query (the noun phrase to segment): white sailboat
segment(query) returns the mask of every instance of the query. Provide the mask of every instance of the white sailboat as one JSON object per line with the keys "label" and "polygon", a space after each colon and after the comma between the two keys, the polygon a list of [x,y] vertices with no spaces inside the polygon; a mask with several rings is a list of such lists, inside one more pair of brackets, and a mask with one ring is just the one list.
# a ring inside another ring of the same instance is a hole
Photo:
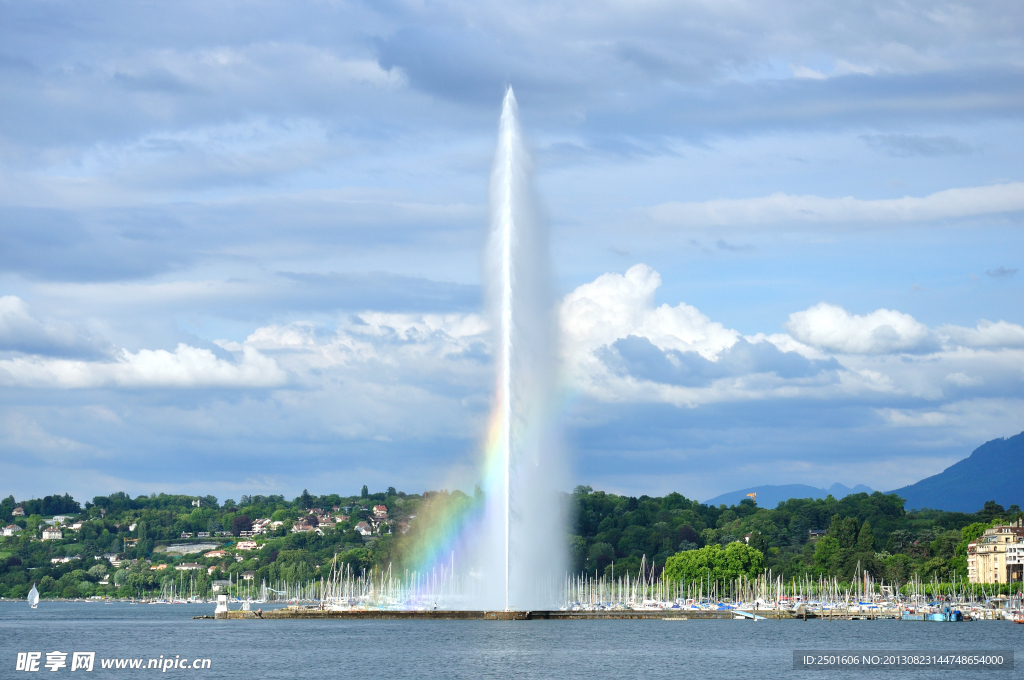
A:
{"label": "white sailboat", "polygon": [[29,593],[27,598],[31,608],[36,609],[39,601],[39,594],[34,583]]}

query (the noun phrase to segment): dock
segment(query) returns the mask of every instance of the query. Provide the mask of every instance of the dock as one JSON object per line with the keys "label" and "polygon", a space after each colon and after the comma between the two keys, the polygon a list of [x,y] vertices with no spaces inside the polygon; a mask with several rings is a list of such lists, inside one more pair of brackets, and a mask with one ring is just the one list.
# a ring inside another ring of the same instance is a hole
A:
{"label": "dock", "polygon": [[[898,608],[873,608],[861,607],[814,609],[799,607],[795,609],[687,609],[683,608],[641,609],[497,611],[483,610],[448,610],[340,609],[324,608],[314,605],[291,605],[286,607],[264,611],[259,614],[254,610],[244,609],[218,611],[213,615],[194,618],[267,620],[276,619],[403,620],[656,620],[745,620],[753,621],[770,620],[870,620],[893,619],[907,621],[932,621],[933,617],[910,614]],[[1005,612],[991,609],[967,610],[973,620],[1002,620],[1007,618]]]}
{"label": "dock", "polygon": [[731,620],[737,617],[737,613],[730,610],[629,610],[573,611],[553,610],[525,611],[443,610],[337,610],[290,606],[285,608],[263,611],[260,617],[255,611],[233,610],[215,613],[214,619],[309,619],[380,620],[602,620],[625,619]]}

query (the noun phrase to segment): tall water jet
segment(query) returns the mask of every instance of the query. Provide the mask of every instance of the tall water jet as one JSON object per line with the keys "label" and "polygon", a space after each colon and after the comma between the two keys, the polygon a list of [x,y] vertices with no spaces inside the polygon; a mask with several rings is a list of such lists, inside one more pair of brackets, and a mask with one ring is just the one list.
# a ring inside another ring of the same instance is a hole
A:
{"label": "tall water jet", "polygon": [[480,605],[487,608],[538,609],[554,606],[566,563],[565,516],[559,493],[565,478],[552,416],[555,402],[557,339],[546,229],[537,216],[531,180],[532,168],[517,121],[518,107],[511,87],[504,98],[497,149],[490,185],[491,227],[486,266],[489,305],[498,340],[497,385],[489,429],[484,480],[485,504],[477,564],[483,585]]}

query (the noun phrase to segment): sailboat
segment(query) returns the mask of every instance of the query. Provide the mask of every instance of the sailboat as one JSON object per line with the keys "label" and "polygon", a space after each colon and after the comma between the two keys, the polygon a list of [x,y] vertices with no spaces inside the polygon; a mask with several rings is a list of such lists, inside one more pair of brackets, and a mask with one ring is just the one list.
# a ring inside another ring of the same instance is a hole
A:
{"label": "sailboat", "polygon": [[27,598],[31,608],[36,609],[39,601],[39,594],[34,583],[29,593]]}

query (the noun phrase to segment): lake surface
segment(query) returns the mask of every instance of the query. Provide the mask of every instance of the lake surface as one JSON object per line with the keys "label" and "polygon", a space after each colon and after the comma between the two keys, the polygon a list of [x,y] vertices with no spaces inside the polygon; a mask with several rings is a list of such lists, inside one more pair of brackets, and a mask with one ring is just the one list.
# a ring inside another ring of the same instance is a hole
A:
{"label": "lake surface", "polygon": [[[39,676],[15,671],[17,652],[47,652],[96,652],[95,670],[84,677],[152,678],[156,675],[238,679],[347,678],[370,680],[389,678],[612,678],[724,678],[742,680],[791,676],[811,678],[841,677],[932,678],[939,677],[1024,678],[1024,627],[1006,622],[934,623],[891,621],[528,621],[438,621],[192,620],[192,616],[213,614],[214,605],[146,605],[86,603],[42,603],[33,611],[26,603],[0,602],[0,679]],[[1018,662],[1014,671],[970,670],[793,671],[793,650],[1014,650]],[[100,658],[158,658],[210,658],[209,670],[100,669]],[[71,654],[65,667],[53,673],[39,665],[46,678],[71,673]]]}

